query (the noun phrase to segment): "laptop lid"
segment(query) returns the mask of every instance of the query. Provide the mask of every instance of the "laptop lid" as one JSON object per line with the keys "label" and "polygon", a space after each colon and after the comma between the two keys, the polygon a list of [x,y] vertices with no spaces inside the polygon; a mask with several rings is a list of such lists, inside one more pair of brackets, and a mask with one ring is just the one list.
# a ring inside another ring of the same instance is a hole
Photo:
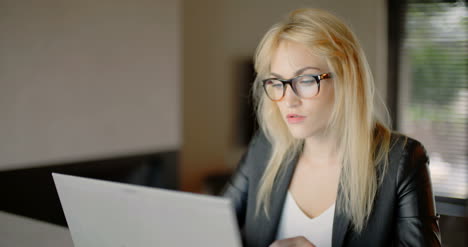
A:
{"label": "laptop lid", "polygon": [[159,189],[59,174],[53,173],[53,177],[71,234],[75,247],[128,247],[173,246],[240,247],[241,243],[234,213],[230,201],[225,198]]}

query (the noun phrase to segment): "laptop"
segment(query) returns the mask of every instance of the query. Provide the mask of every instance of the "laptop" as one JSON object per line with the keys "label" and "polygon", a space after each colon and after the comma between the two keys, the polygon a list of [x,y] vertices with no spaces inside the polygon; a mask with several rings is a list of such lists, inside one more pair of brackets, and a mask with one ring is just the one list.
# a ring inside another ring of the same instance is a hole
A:
{"label": "laptop", "polygon": [[53,178],[75,247],[146,247],[150,246],[177,247],[197,246],[212,247],[237,247],[241,246],[241,242],[234,211],[229,200],[225,198],[159,189],[67,175],[52,173]]}

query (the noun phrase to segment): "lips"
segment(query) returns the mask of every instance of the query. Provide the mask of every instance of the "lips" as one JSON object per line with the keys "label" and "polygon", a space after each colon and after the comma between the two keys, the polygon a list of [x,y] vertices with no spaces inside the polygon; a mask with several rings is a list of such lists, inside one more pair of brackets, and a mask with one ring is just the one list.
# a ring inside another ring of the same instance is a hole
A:
{"label": "lips", "polygon": [[295,114],[289,114],[286,116],[288,123],[299,123],[303,121],[306,117],[301,115]]}
{"label": "lips", "polygon": [[295,114],[289,114],[288,113],[287,118],[298,118],[303,117],[304,118],[306,117],[301,115]]}

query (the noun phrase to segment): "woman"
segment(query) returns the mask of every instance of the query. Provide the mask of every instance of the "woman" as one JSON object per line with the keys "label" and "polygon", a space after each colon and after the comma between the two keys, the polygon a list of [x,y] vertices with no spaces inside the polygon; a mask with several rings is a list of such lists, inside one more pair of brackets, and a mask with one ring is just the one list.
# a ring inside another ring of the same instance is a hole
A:
{"label": "woman", "polygon": [[363,52],[354,35],[346,25],[336,17],[322,10],[300,9],[291,13],[286,20],[273,26],[265,35],[258,47],[255,58],[255,67],[258,76],[253,89],[261,129],[252,140],[235,173],[223,194],[232,199],[245,246],[403,246],[440,246],[440,235],[428,168],[428,160],[423,147],[418,141],[391,132],[375,115],[373,104],[373,78]]}

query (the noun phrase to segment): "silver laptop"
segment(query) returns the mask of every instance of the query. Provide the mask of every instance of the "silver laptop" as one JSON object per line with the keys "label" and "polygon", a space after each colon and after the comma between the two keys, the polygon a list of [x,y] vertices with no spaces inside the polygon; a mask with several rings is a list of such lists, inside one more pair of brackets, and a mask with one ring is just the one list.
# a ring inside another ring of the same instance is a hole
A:
{"label": "silver laptop", "polygon": [[201,246],[208,247],[212,246],[239,247],[241,243],[234,212],[230,201],[224,198],[158,189],[60,174],[52,173],[53,177],[71,234],[72,239],[75,247],[136,247],[161,246],[166,247],[189,246],[194,247]]}

